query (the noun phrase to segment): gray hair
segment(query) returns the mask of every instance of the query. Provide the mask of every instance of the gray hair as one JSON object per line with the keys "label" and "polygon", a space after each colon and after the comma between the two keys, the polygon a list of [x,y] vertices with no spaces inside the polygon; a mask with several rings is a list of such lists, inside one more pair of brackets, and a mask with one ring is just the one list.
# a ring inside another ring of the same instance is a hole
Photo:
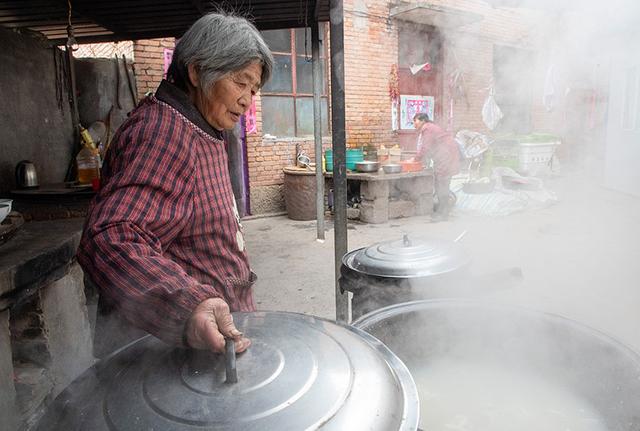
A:
{"label": "gray hair", "polygon": [[171,64],[167,73],[167,79],[179,87],[186,91],[189,83],[188,66],[193,65],[197,69],[201,88],[207,91],[219,80],[229,73],[240,70],[257,60],[262,66],[261,87],[267,82],[271,75],[274,60],[270,51],[256,27],[244,18],[238,16],[222,13],[210,13],[201,17],[189,28],[176,45]]}

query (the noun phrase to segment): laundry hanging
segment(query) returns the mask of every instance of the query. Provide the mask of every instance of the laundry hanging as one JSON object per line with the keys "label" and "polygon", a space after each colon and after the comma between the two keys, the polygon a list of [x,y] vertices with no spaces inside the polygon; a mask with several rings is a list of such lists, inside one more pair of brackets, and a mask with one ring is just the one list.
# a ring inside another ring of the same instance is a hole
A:
{"label": "laundry hanging", "polygon": [[551,112],[554,108],[556,104],[555,87],[555,68],[553,64],[548,67],[546,75],[543,94],[543,98],[542,102],[547,112]]}
{"label": "laundry hanging", "polygon": [[495,128],[503,117],[503,114],[500,108],[495,101],[494,92],[493,79],[489,87],[489,93],[485,102],[482,109],[482,118],[484,123],[490,131],[495,129]]}
{"label": "laundry hanging", "polygon": [[415,75],[422,70],[426,71],[430,71],[431,69],[431,64],[428,62],[421,64],[414,64],[410,66],[410,70],[413,75]]}

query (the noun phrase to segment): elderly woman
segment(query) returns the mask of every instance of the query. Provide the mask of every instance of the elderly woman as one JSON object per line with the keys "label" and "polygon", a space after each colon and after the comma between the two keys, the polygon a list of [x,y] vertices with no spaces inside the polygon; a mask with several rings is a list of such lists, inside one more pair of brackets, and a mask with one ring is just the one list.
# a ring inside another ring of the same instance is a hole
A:
{"label": "elderly woman", "polygon": [[426,113],[417,113],[413,119],[414,127],[418,131],[417,150],[415,160],[419,160],[424,162],[429,158],[433,163],[436,194],[438,201],[438,207],[432,218],[434,222],[446,220],[451,209],[449,196],[450,192],[450,185],[452,176],[459,172],[459,165],[460,155],[458,147],[451,135],[439,126],[432,122]]}
{"label": "elderly woman", "polygon": [[78,260],[106,303],[129,323],[169,343],[216,351],[224,350],[224,336],[235,339],[237,352],[243,351],[251,344],[234,326],[230,311],[253,311],[255,307],[251,286],[256,278],[250,268],[227,166],[227,157],[222,131],[233,127],[248,109],[253,96],[269,78],[273,63],[272,55],[256,28],[243,18],[221,14],[209,14],[197,20],[177,43],[167,79],[160,84],[155,95],[143,100],[115,135],[104,163],[102,188],[92,203],[78,253]]}

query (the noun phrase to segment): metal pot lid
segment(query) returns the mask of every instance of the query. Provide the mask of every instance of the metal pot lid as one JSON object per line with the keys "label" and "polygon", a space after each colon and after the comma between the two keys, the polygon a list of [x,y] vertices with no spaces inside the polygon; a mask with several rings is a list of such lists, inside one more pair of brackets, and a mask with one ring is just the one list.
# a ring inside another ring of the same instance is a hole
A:
{"label": "metal pot lid", "polygon": [[254,313],[234,313],[235,325],[252,340],[251,348],[236,357],[238,383],[226,383],[225,356],[208,352],[171,348],[151,336],[146,337],[95,366],[74,382],[58,397],[40,423],[40,429],[75,430],[83,429],[102,430],[198,430],[207,429],[240,431],[244,430],[307,429],[337,430],[356,429],[379,430],[416,430],[418,422],[419,408],[417,391],[412,378],[404,364],[378,340],[361,330],[310,316],[280,312],[258,312]]}
{"label": "metal pot lid", "polygon": [[378,243],[371,246],[355,250],[347,254],[343,258],[344,265],[360,273],[382,277],[404,278],[423,277],[435,276],[452,272],[467,266],[470,262],[470,258],[461,246],[456,242],[438,239],[416,239],[405,236],[401,239]]}

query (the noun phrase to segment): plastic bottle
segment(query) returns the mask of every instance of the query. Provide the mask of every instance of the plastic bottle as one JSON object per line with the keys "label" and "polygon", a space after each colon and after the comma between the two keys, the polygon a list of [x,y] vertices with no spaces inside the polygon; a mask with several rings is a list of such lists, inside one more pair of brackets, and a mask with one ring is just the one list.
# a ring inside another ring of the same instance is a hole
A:
{"label": "plastic bottle", "polygon": [[84,145],[76,157],[78,177],[78,182],[81,184],[93,184],[94,180],[99,179],[100,162],[99,155],[96,149],[92,149]]}
{"label": "plastic bottle", "polygon": [[78,184],[91,184],[95,188],[100,176],[101,161],[99,151],[88,130],[81,125],[79,125],[80,134],[82,143],[82,148],[76,157],[78,180]]}
{"label": "plastic bottle", "polygon": [[88,130],[82,126],[80,125],[79,124],[80,133],[83,144],[83,145],[87,146],[91,148],[95,147],[95,144]]}

